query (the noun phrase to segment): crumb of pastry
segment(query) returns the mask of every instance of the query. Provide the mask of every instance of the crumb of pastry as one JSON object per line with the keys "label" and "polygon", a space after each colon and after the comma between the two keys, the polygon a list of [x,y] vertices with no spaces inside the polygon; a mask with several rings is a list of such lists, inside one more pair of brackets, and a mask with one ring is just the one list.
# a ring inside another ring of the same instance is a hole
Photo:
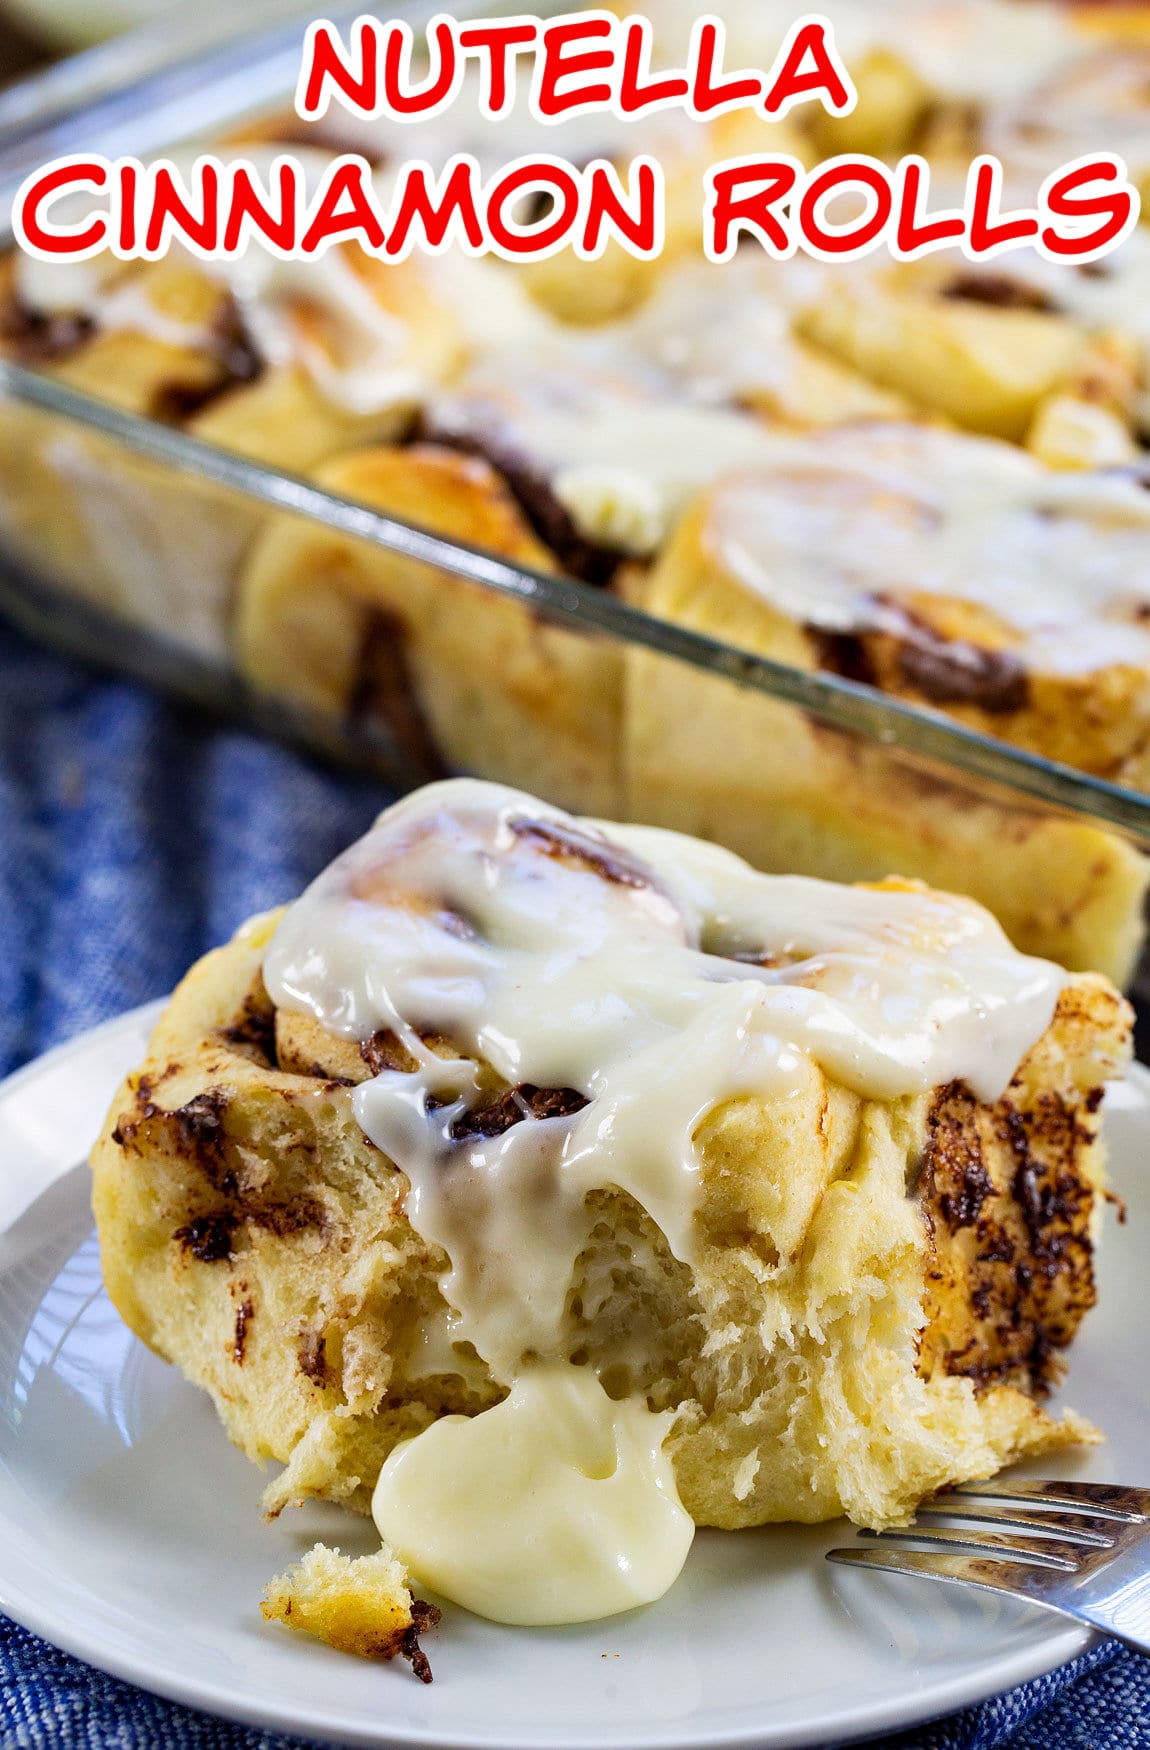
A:
{"label": "crumb of pastry", "polygon": [[437,1608],[412,1597],[405,1568],[385,1546],[373,1554],[353,1559],[318,1542],[299,1562],[268,1582],[260,1608],[264,1618],[310,1634],[339,1650],[365,1658],[387,1660],[399,1656],[408,1660],[420,1682],[431,1683],[432,1670],[418,1637],[440,1620]]}

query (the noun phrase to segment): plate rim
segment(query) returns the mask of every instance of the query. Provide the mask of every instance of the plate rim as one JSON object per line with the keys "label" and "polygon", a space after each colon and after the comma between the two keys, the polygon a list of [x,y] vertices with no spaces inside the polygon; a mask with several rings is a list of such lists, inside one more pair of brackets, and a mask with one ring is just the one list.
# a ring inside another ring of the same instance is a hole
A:
{"label": "plate rim", "polygon": [[[50,1600],[5,1576],[0,1552],[0,1611],[25,1629],[103,1673],[173,1703],[260,1730],[354,1746],[411,1746],[413,1750],[509,1750],[507,1732],[477,1730],[459,1734],[410,1725],[391,1730],[382,1718],[377,1727],[333,1720],[319,1708],[280,1707],[245,1694],[240,1686],[191,1675],[154,1658],[125,1653],[68,1619]],[[796,1726],[745,1725],[706,1734],[663,1730],[626,1736],[626,1750],[803,1750],[830,1742],[843,1744],[919,1727],[1048,1675],[1100,1643],[1107,1637],[1051,1616],[1050,1627],[1035,1644],[1005,1654],[970,1673],[868,1703],[848,1719],[838,1715]],[[53,1047],[0,1081],[0,1134],[8,1099],[29,1084],[64,1067],[74,1056],[106,1047],[120,1035],[134,1039],[162,1013],[165,998],[141,1004]],[[545,1750],[611,1750],[612,1738],[569,1735],[548,1738]],[[1137,1088],[1150,1110],[1150,1068],[1135,1062],[1127,1073],[1126,1086]],[[68,1159],[60,1161],[54,1184],[85,1162]],[[103,1113],[94,1115],[93,1135]]]}

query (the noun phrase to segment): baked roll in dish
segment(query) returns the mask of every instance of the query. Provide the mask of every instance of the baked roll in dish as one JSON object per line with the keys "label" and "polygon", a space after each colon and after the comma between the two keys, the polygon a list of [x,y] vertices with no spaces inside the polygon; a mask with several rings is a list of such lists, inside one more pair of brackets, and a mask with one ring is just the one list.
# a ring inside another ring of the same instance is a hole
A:
{"label": "baked roll in dish", "polygon": [[[362,1580],[385,1591],[393,1554],[420,1584],[491,1618],[527,1623],[593,1618],[657,1597],[680,1571],[695,1524],[732,1528],[848,1515],[863,1526],[903,1522],[929,1492],[1096,1435],[1042,1401],[1095,1290],[1094,1249],[1104,1197],[1100,1102],[1130,1053],[1130,1011],[1106,980],[1024,957],[977,904],[894,879],[867,889],[761,875],[726,851],[667,832],[584,821],[502,787],[462,779],[429,787],[392,808],[285,913],[258,920],[190,971],[114,1103],[93,1156],[95,1206],[108,1292],[134,1332],[211,1394],[229,1435],[251,1458],[283,1465],[264,1495],[270,1514],[315,1495],[374,1514],[390,1552]],[[354,1625],[355,1574],[319,1553],[268,1600],[277,1616],[294,1590],[320,1630],[339,1606]]]}
{"label": "baked roll in dish", "polygon": [[[298,473],[354,443],[399,436],[430,388],[459,367],[466,356],[465,332],[448,295],[438,295],[418,261],[383,264],[346,245],[306,263],[284,263],[254,249],[238,260],[207,264],[178,251],[158,262],[43,263],[14,253],[3,265],[0,351],[76,389],[261,463]],[[6,527],[37,568],[60,574],[83,595],[145,627],[214,654],[225,650],[230,596],[239,556],[259,521],[252,504],[59,423],[10,403],[0,411],[0,479]],[[309,176],[316,178],[329,159],[313,149],[300,155]],[[244,147],[245,154],[266,176],[275,152]]]}
{"label": "baked roll in dish", "polygon": [[[325,462],[313,475],[327,490],[515,563],[642,600],[643,574],[698,491],[727,472],[775,455],[775,425],[897,416],[903,404],[789,336],[786,304],[764,296],[775,276],[703,265],[672,269],[643,311],[594,331],[567,331],[536,316],[527,359],[505,339],[456,382],[427,397],[414,442],[356,450]],[[243,567],[237,595],[236,646],[246,677],[262,690],[315,710],[387,726],[414,771],[459,767],[538,791],[579,811],[618,814],[626,810],[621,781],[623,651],[617,644],[544,623],[533,609],[388,551],[291,517],[271,521]]]}
{"label": "baked roll in dish", "polygon": [[[245,675],[259,689],[310,708],[387,726],[417,770],[465,768],[536,789],[577,810],[616,814],[624,810],[621,781],[623,650],[605,639],[544,623],[535,609],[382,549],[292,517],[270,522],[243,567],[237,598],[236,644]],[[328,490],[536,571],[565,574],[594,587],[638,588],[630,568],[651,558],[697,490],[724,471],[771,453],[771,436],[757,419],[734,408],[677,400],[658,376],[623,364],[622,349],[590,347],[571,337],[539,353],[530,367],[502,352],[426,403],[419,442],[354,451],[326,463],[314,476]]]}
{"label": "baked roll in dish", "polygon": [[[1136,475],[1052,471],[1012,446],[939,430],[888,424],[829,432],[782,447],[775,466],[724,478],[687,515],[646,586],[649,611],[798,667],[830,669],[912,702],[940,709],[970,727],[1097,775],[1145,789],[1150,738],[1150,642],[1144,624],[1150,589],[1150,498]],[[641,652],[629,655],[627,786],[649,820],[721,839],[763,867],[845,878],[877,877],[893,866],[932,881],[955,881],[995,912],[1018,945],[1078,968],[1100,966],[1121,982],[1131,976],[1141,942],[1147,862],[1117,835],[964,787],[957,778],[918,770],[891,750],[821,728],[794,709]]]}
{"label": "baked roll in dish", "polygon": [[871,418],[910,417],[911,403],[801,338],[796,328],[830,270],[806,258],[777,263],[754,251],[744,251],[729,262],[682,261],[665,268],[648,300],[625,320],[601,327],[581,340],[587,365],[640,375],[664,394],[691,405],[754,414],[770,423],[807,429]]}
{"label": "baked roll in dish", "polygon": [[[1134,454],[1132,427],[1143,365],[1141,345],[1128,327],[1100,327],[1091,318],[1090,304],[1101,306],[1103,299],[1074,294],[1084,277],[1077,269],[1047,265],[1024,254],[979,268],[937,256],[912,264],[842,271],[825,276],[815,296],[796,315],[796,330],[831,358],[912,401],[922,413],[938,415],[963,428],[1020,443],[1028,439],[1045,406],[1053,397],[1074,397],[1108,413],[1118,434],[1118,459]],[[1088,451],[1080,459],[1086,465],[1097,458]]]}
{"label": "baked roll in dish", "polygon": [[[546,623],[526,604],[494,594],[433,567],[296,518],[270,522],[241,570],[235,640],[245,675],[262,692],[358,726],[385,732],[409,771],[431,776],[454,767],[476,769],[536,788],[571,805],[617,813],[621,805],[623,652],[608,641]],[[600,581],[619,570],[621,555],[584,544],[558,507],[534,524],[504,474],[482,458],[428,443],[351,452],[317,470],[317,483],[358,502],[542,573],[560,572],[560,558],[594,567]],[[543,485],[531,504],[551,511]],[[535,527],[551,534],[549,547]]]}

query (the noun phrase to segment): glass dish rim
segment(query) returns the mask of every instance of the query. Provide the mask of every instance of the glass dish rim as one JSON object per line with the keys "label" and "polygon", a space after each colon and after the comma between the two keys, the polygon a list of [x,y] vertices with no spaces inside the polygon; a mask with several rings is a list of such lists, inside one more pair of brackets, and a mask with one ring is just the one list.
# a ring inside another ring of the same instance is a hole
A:
{"label": "glass dish rim", "polygon": [[[852,733],[899,754],[945,766],[961,777],[995,785],[1064,812],[1086,816],[1150,844],[1150,797],[983,734],[933,709],[911,703],[827,671],[800,669],[651,614],[606,590],[528,568],[380,512],[300,476],[246,458],[148,418],[128,412],[23,366],[0,360],[0,393],[102,436],[135,453],[279,511],[291,513],[463,579],[491,593],[517,600],[550,622],[633,649],[646,649],[798,708],[829,728]],[[219,663],[220,676],[236,674],[233,664]]]}

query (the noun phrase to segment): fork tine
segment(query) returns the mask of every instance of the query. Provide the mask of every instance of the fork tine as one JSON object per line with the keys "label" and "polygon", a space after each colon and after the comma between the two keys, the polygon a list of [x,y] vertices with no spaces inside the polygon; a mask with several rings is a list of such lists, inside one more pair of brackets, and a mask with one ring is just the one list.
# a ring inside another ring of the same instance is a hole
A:
{"label": "fork tine", "polygon": [[1009,1554],[1041,1566],[1068,1572],[1077,1572],[1084,1553],[1080,1546],[1052,1538],[1017,1539],[995,1532],[979,1533],[941,1525],[930,1529],[912,1525],[882,1532],[860,1527],[858,1537],[889,1543],[915,1543],[950,1549],[959,1554]]}
{"label": "fork tine", "polygon": [[1101,1517],[1124,1521],[1136,1521],[1150,1518],[1150,1491],[1118,1485],[1080,1481],[1051,1481],[1020,1478],[962,1485],[953,1491],[954,1495],[1000,1500],[1017,1500],[1029,1503],[1082,1510]]}
{"label": "fork tine", "polygon": [[1012,1510],[1006,1499],[1001,1506],[992,1503],[968,1505],[970,1497],[944,1496],[919,1506],[918,1519],[959,1519],[977,1524],[986,1524],[1008,1531],[1052,1533],[1065,1540],[1094,1548],[1111,1548],[1116,1538],[1106,1519],[1070,1512],[1029,1512]]}
{"label": "fork tine", "polygon": [[1006,1594],[1030,1603],[1048,1602],[1043,1596],[1044,1584],[1055,1577],[1050,1570],[1015,1561],[995,1561],[982,1557],[939,1551],[918,1551],[886,1546],[876,1541],[868,1546],[839,1548],[827,1552],[827,1560],[840,1565],[863,1567],[972,1585],[983,1589]]}

